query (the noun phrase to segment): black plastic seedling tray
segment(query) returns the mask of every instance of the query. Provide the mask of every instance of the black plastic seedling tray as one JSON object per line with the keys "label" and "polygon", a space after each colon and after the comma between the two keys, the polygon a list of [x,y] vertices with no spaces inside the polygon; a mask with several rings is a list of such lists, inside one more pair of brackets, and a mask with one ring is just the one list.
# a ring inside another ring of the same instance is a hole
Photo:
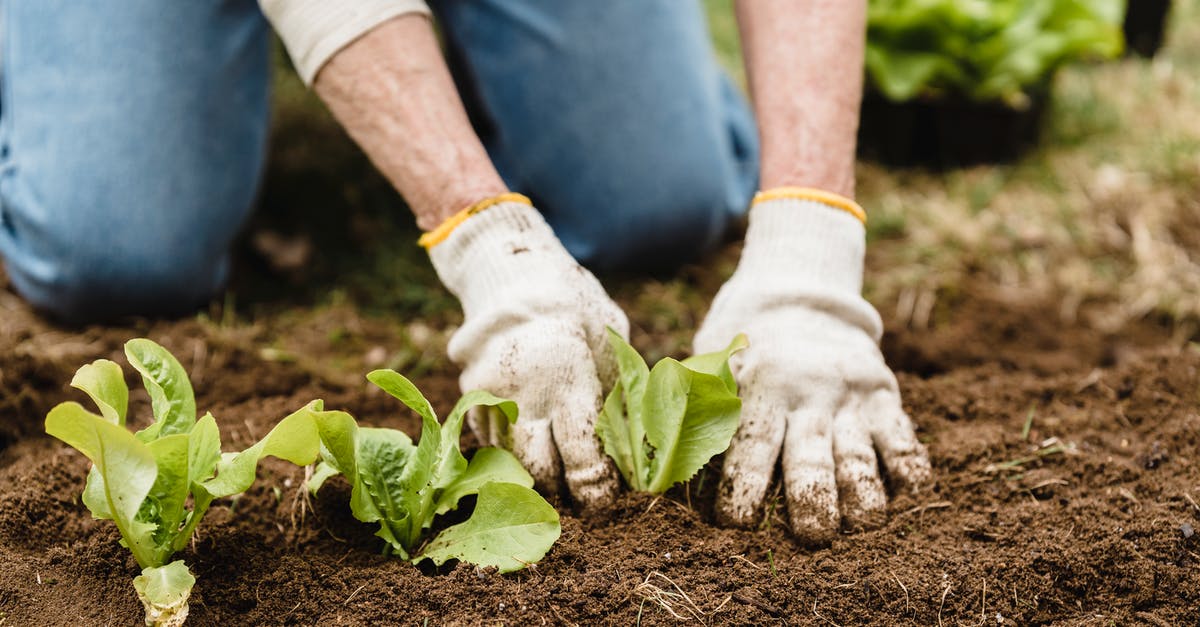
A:
{"label": "black plastic seedling tray", "polygon": [[1001,102],[975,102],[962,97],[921,98],[896,103],[871,89],[864,95],[858,142],[859,156],[888,165],[906,167],[916,166],[942,169],[986,163],[1012,162],[1037,144],[1049,95],[1049,89],[1041,88],[1033,91],[1027,107],[1018,109]]}

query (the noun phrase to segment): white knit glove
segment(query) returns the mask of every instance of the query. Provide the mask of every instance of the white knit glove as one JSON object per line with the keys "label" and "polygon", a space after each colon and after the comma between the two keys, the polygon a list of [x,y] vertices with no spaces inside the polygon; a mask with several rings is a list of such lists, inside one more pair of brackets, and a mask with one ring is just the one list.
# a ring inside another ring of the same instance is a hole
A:
{"label": "white knit glove", "polygon": [[928,457],[902,407],[896,379],[885,363],[878,347],[882,324],[877,311],[860,296],[866,233],[862,222],[840,204],[862,211],[848,201],[835,205],[787,196],[754,204],[738,269],[717,295],[693,343],[697,354],[721,349],[739,332],[747,333],[750,345],[730,361],[743,399],[742,421],[725,458],[717,504],[718,519],[725,524],[746,525],[756,522],[782,448],[782,468],[792,532],[800,539],[818,544],[829,540],[843,518],[852,527],[880,515],[887,501],[875,452],[894,481],[914,487],[930,475]]}
{"label": "white knit glove", "polygon": [[464,369],[459,382],[463,390],[483,389],[518,402],[520,418],[510,427],[495,415],[473,414],[469,423],[483,444],[511,448],[543,490],[558,491],[564,476],[574,500],[585,508],[609,504],[618,490],[617,476],[596,434],[594,424],[602,403],[602,386],[612,387],[617,367],[606,336],[606,325],[628,337],[628,319],[591,273],[578,264],[565,249],[537,210],[522,202],[504,202],[472,215],[428,251],[440,279],[462,304],[465,322],[448,343],[449,358]]}

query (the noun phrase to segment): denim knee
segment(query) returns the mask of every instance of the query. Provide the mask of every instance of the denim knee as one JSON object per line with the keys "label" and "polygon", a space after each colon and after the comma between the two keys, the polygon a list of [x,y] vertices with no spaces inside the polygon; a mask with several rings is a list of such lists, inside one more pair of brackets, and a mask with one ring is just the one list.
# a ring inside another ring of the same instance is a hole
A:
{"label": "denim knee", "polygon": [[172,314],[185,312],[216,293],[225,277],[229,246],[253,203],[264,159],[268,125],[269,31],[254,0],[162,3],[151,0],[114,0],[102,3],[49,0],[26,2],[0,0],[3,11],[3,65],[0,114],[0,251],[14,288],[37,306],[71,322],[101,321],[129,314]]}
{"label": "denim knee", "polygon": [[44,282],[10,266],[9,270],[15,290],[36,309],[59,321],[69,324],[101,323],[132,315],[161,316],[183,315],[195,310],[214,295],[227,272],[227,262],[222,259],[210,267],[158,267],[149,272],[133,263],[109,265],[105,267],[59,267],[54,282]]}
{"label": "denim knee", "polygon": [[[6,269],[15,290],[37,308],[62,321],[75,324],[107,321],[129,315],[179,315],[193,310],[219,292],[228,273],[228,248],[240,219],[235,218],[233,224],[214,224],[204,216],[213,216],[220,222],[222,211],[213,211],[206,204],[223,202],[218,198],[180,200],[172,207],[163,209],[165,213],[177,213],[175,217],[189,216],[168,227],[143,212],[128,213],[127,207],[90,207],[85,210],[49,210],[39,206],[31,194],[23,193],[18,179],[0,182],[0,215],[3,219],[0,248],[4,253]],[[71,219],[42,222],[39,217],[50,215],[70,215]]]}

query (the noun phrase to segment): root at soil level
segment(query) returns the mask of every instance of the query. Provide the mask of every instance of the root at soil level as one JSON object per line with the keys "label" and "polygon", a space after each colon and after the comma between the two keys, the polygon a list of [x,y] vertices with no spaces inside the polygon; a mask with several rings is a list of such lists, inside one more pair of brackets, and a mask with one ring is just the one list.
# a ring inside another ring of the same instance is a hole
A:
{"label": "root at soil level", "polygon": [[[884,344],[911,413],[932,455],[935,479],[920,495],[895,497],[882,528],[837,537],[830,548],[806,551],[788,539],[782,502],[768,511],[759,530],[722,529],[711,524],[715,463],[705,478],[658,501],[629,495],[604,519],[580,519],[563,506],[563,537],[538,567],[503,577],[462,565],[438,571],[379,556],[379,540],[347,511],[344,482],[334,481],[311,504],[297,496],[304,470],[271,460],[264,464],[255,487],[242,498],[214,505],[191,547],[180,553],[196,576],[188,625],[261,624],[480,624],[633,624],[676,624],[679,616],[712,624],[964,624],[1019,625],[1059,622],[1194,624],[1200,607],[1200,423],[1200,351],[1168,345],[1167,334],[1150,326],[1112,335],[1056,327],[1047,307],[983,304],[925,332],[894,330]],[[417,432],[418,423],[363,387],[324,380],[296,364],[260,360],[252,341],[233,341],[194,321],[154,323],[146,328],[58,332],[29,316],[9,321],[0,343],[0,623],[14,624],[138,624],[143,611],[128,583],[138,570],[109,522],[92,520],[78,498],[87,469],[87,460],[38,434],[46,408],[75,395],[66,385],[77,366],[98,357],[118,358],[121,342],[144,333],[202,367],[197,406],[215,413],[230,447],[245,447],[277,420],[316,396],[367,421]],[[443,412],[457,395],[452,372],[439,372],[419,382]],[[145,415],[147,399],[135,396],[130,415]]]}

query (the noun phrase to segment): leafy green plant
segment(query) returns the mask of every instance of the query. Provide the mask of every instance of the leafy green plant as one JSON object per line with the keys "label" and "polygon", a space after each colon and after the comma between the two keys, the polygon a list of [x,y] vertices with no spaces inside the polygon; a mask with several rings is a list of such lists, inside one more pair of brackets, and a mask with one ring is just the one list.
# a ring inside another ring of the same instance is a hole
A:
{"label": "leafy green plant", "polygon": [[258,460],[269,454],[298,463],[310,463],[316,454],[292,445],[316,429],[306,417],[293,415],[281,422],[260,442],[243,452],[221,454],[219,429],[210,413],[197,420],[193,389],[184,369],[168,351],[148,339],[133,339],[124,346],[129,363],[140,373],[151,400],[154,422],[134,434],[125,428],[129,394],[120,366],[103,358],[80,368],[70,384],[88,394],[101,412],[97,415],[75,402],[60,403],[45,417],[46,432],[80,451],[92,461],[82,499],[95,518],[113,520],[121,534],[121,545],[128,547],[143,571],[132,582],[145,608],[147,625],[182,625],[188,613],[188,599],[195,580],[182,560],[170,561],[174,553],[185,547],[213,500],[245,491],[254,481]]}
{"label": "leafy green plant", "polygon": [[868,76],[872,85],[892,100],[906,100],[919,96],[958,95],[977,101],[1004,101],[1019,108],[1028,99],[1029,89],[1043,85],[1057,68],[1071,61],[1089,57],[1116,57],[1123,49],[1121,26],[1126,0],[871,0],[869,4],[866,62]]}
{"label": "leafy green plant", "polygon": [[[533,488],[533,479],[513,454],[499,448],[480,448],[468,463],[458,446],[465,413],[474,406],[501,413],[511,423],[517,419],[517,404],[479,390],[464,395],[441,425],[431,405],[410,381],[392,370],[376,370],[367,379],[416,412],[422,418],[422,433],[416,445],[401,430],[360,427],[346,412],[322,411],[318,400],[307,408],[319,433],[322,462],[317,467],[309,486],[314,495],[329,477],[342,473],[351,485],[350,508],[359,521],[379,524],[378,536],[387,542],[386,548],[415,563],[428,558],[439,565],[451,559],[497,568],[501,572],[516,571],[540,560],[561,534],[559,515]],[[448,527],[431,538],[434,518],[456,509],[462,497],[478,495],[474,509],[467,521]]]}
{"label": "leafy green plant", "polygon": [[618,380],[605,402],[595,426],[606,452],[613,460],[628,485],[635,490],[661,494],[677,483],[689,480],[714,456],[727,450],[738,424],[741,406],[736,383],[727,363],[731,355],[747,346],[746,336],[738,335],[724,351],[693,356],[681,362],[670,358],[662,359],[651,370],[642,358],[619,334],[609,328],[609,340],[616,354],[619,372]]}

